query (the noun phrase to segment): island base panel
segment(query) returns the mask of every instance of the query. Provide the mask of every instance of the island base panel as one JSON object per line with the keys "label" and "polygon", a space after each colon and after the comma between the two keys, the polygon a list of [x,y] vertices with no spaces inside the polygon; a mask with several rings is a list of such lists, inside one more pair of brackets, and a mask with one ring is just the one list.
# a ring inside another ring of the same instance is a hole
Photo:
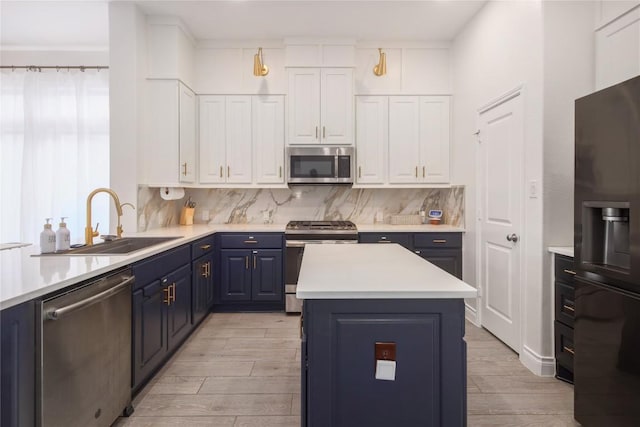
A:
{"label": "island base panel", "polygon": [[[466,426],[466,344],[464,340],[464,305],[462,299],[421,299],[417,300],[305,300],[302,351],[302,425],[307,427],[328,426],[337,427],[358,426]],[[375,380],[376,357],[375,342],[396,343],[395,381]]]}

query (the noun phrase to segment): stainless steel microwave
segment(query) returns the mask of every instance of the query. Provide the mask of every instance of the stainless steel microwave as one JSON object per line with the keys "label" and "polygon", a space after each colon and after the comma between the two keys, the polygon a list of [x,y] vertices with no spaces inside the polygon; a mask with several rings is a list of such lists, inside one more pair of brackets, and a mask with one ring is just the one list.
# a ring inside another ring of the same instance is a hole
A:
{"label": "stainless steel microwave", "polygon": [[353,184],[354,180],[354,172],[355,152],[353,147],[331,146],[321,146],[317,147],[287,147],[287,182],[290,184]]}

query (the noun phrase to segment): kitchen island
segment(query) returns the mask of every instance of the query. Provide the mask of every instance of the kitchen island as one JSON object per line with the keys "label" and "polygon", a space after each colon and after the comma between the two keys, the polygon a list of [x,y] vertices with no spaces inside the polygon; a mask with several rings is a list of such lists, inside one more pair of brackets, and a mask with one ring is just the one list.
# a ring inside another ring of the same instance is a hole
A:
{"label": "kitchen island", "polygon": [[304,300],[302,340],[301,404],[302,426],[310,427],[323,426],[462,426],[466,425],[466,344],[464,340],[464,298],[476,298],[477,290],[397,244],[360,244],[356,245],[311,245],[305,252],[298,282],[297,297]]}

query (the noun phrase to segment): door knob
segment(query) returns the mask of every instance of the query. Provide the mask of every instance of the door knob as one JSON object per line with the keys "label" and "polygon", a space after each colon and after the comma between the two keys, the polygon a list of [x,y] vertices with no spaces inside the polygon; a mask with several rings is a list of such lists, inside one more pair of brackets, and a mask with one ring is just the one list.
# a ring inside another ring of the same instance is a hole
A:
{"label": "door knob", "polygon": [[514,233],[510,235],[507,235],[506,237],[507,241],[513,242],[516,243],[519,239],[519,237]]}

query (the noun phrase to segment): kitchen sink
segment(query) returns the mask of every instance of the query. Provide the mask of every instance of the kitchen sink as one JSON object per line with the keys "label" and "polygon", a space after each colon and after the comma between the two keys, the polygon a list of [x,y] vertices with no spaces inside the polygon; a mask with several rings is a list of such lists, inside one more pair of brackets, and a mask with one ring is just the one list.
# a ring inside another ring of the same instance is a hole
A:
{"label": "kitchen sink", "polygon": [[41,254],[40,256],[47,256],[51,255],[55,256],[64,255],[124,255],[156,245],[180,238],[181,236],[176,237],[127,237],[101,243],[90,246],[85,246],[64,251],[58,251],[54,253]]}

